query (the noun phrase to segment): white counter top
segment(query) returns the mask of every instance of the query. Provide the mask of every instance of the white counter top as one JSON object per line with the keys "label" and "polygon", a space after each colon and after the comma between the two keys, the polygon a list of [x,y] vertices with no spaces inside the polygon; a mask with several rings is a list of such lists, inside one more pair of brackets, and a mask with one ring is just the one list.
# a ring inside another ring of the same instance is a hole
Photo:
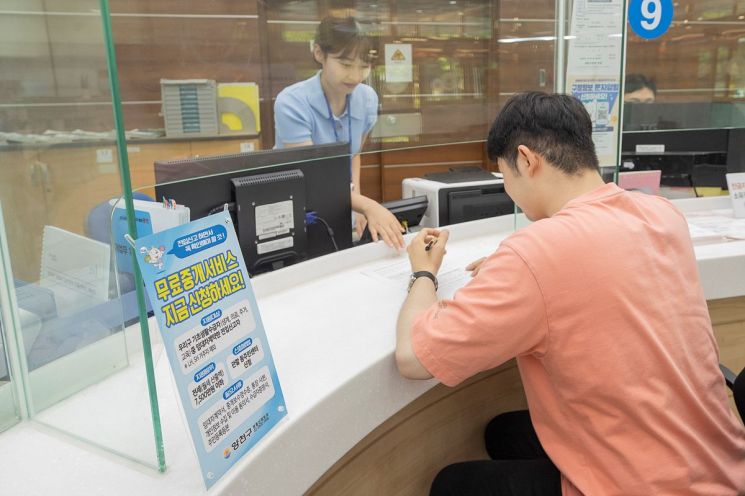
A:
{"label": "white counter top", "polygon": [[[207,493],[213,495],[274,494],[300,494],[311,486],[322,474],[370,431],[434,385],[436,381],[411,381],[400,378],[394,364],[395,320],[405,293],[405,285],[386,281],[379,270],[407,260],[404,252],[397,256],[382,245],[370,245],[324,257],[253,279],[255,290],[287,404],[288,418],[275,428],[256,448],[242,459]],[[165,357],[162,353],[156,371],[168,469],[164,475],[75,441],[33,423],[21,423],[0,436],[0,495],[74,494],[139,495],[205,495],[194,452],[177,405],[177,396]],[[745,294],[745,241],[696,246],[696,253],[707,300]],[[446,262],[460,266],[490,252],[513,230],[514,218],[510,216],[452,226]],[[687,211],[716,208],[721,204],[704,198],[680,205]],[[111,376],[107,381],[123,381],[130,369]],[[76,396],[98,393],[85,391]],[[73,397],[70,402],[85,400]]]}

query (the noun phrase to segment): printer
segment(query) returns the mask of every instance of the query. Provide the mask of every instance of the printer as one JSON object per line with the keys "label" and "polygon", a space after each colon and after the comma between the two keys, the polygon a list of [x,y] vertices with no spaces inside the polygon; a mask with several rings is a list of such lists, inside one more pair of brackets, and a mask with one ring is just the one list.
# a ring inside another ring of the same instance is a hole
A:
{"label": "printer", "polygon": [[405,178],[402,183],[402,195],[403,199],[426,195],[428,202],[428,206],[420,223],[421,227],[440,227],[452,224],[514,213],[514,203],[505,192],[501,173],[488,172],[480,168],[452,169],[447,172],[426,174],[423,178]]}

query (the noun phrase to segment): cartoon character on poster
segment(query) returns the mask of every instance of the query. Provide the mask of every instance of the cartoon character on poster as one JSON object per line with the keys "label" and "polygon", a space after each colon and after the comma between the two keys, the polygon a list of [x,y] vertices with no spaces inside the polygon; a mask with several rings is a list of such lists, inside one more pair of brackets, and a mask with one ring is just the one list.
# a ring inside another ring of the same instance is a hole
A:
{"label": "cartoon character on poster", "polygon": [[163,270],[164,266],[164,261],[163,257],[165,253],[165,246],[161,246],[157,247],[153,246],[148,249],[147,247],[141,247],[140,252],[143,257],[145,262],[151,264],[155,269],[159,270]]}

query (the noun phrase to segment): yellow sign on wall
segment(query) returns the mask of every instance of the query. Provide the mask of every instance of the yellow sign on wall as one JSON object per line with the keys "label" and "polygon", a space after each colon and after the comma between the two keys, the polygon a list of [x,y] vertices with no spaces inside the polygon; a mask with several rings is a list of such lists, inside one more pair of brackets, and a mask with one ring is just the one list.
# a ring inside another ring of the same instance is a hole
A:
{"label": "yellow sign on wall", "polygon": [[219,122],[220,134],[258,134],[260,130],[259,92],[258,84],[248,82],[246,83],[219,83],[217,89]]}

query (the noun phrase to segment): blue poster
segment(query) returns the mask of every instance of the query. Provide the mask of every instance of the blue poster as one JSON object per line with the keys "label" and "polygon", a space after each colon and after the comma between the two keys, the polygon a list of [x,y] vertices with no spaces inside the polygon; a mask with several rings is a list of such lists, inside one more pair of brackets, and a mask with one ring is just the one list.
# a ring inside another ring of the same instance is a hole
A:
{"label": "blue poster", "polygon": [[213,484],[287,414],[281,388],[233,225],[228,213],[219,213],[187,224],[141,238],[136,241],[137,259],[163,340],[207,488]]}
{"label": "blue poster", "polygon": [[571,84],[571,95],[581,101],[584,105],[592,120],[593,126],[593,135],[600,133],[612,133],[617,123],[617,118],[614,114],[614,106],[619,94],[620,89],[620,85],[616,79],[589,79],[578,79]]}

